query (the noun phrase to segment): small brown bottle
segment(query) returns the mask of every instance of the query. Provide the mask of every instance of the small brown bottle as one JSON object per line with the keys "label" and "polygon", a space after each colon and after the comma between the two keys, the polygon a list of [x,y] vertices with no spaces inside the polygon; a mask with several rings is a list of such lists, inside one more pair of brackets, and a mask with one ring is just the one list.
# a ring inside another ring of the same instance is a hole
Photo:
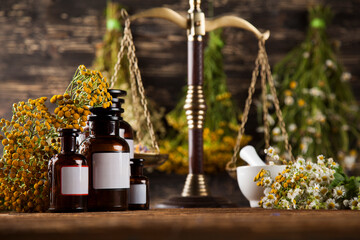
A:
{"label": "small brown bottle", "polygon": [[[119,131],[120,129],[120,137],[124,138],[127,142],[129,146],[130,150],[130,159],[134,159],[134,151],[133,130],[131,126],[131,125],[122,118],[120,113],[118,116],[120,120]],[[112,98],[113,96],[112,103],[112,107],[120,109],[122,109],[122,103],[123,105],[125,101],[123,98],[119,98],[126,96],[127,92],[123,90],[117,89],[111,89],[107,91],[111,94]]]}
{"label": "small brown bottle", "polygon": [[113,108],[109,109],[100,108],[91,108],[92,115],[88,117],[90,130],[90,136],[83,143],[80,148],[80,152],[87,158],[89,166],[89,188],[88,211],[119,211],[128,209],[128,193],[130,186],[130,170],[129,147],[125,140],[119,137],[119,119],[116,115],[120,109]]}
{"label": "small brown bottle", "polygon": [[61,129],[59,130],[61,142],[61,152],[53,157],[49,162],[49,178],[51,182],[50,189],[50,206],[49,211],[56,212],[82,212],[87,210],[88,191],[89,181],[88,175],[89,171],[86,159],[84,156],[76,153],[76,138],[79,132],[75,129]]}
{"label": "small brown bottle", "polygon": [[143,175],[143,159],[131,159],[131,171],[130,184],[129,205],[129,209],[132,210],[148,210],[149,208],[149,181],[147,177]]}

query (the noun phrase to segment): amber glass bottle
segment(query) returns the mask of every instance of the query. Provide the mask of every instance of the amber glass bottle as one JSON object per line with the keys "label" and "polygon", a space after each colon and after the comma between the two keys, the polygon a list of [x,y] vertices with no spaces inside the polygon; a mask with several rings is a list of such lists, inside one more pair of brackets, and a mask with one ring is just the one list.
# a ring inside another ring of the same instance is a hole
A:
{"label": "amber glass bottle", "polygon": [[61,152],[52,158],[49,162],[49,178],[51,182],[50,189],[50,206],[49,210],[53,212],[77,212],[86,211],[87,207],[89,179],[88,176],[89,171],[86,159],[84,156],[76,153],[76,138],[78,135],[78,130],[72,129],[60,129],[61,148]]}
{"label": "amber glass bottle", "polygon": [[[133,130],[131,126],[131,125],[122,118],[121,113],[116,116],[118,116],[120,121],[119,125],[120,131],[120,136],[124,138],[127,142],[129,146],[130,150],[130,159],[134,158],[134,151]],[[120,109],[122,109],[122,105],[125,101],[122,97],[126,96],[127,92],[123,90],[117,89],[111,89],[107,91],[111,94],[112,98],[113,96],[112,103],[112,107]]]}
{"label": "amber glass bottle", "polygon": [[143,159],[132,159],[131,162],[131,171],[130,184],[129,205],[129,209],[132,210],[145,210],[149,209],[149,182],[148,178],[143,175]]}
{"label": "amber glass bottle", "polygon": [[128,210],[128,192],[130,185],[130,170],[129,147],[125,140],[119,137],[119,118],[115,116],[120,109],[91,108],[92,115],[88,117],[90,130],[90,137],[85,140],[81,146],[80,152],[87,158],[89,166],[89,171],[90,175],[89,182],[89,188],[88,211],[107,211]]}

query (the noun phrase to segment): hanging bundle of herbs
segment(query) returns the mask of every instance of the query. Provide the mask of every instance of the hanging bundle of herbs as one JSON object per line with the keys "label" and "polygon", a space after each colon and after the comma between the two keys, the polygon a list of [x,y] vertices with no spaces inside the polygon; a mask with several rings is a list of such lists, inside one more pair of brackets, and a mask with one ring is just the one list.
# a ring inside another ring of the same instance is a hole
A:
{"label": "hanging bundle of herbs", "polygon": [[[345,72],[336,55],[337,47],[329,39],[326,33],[326,29],[332,17],[332,13],[329,7],[317,6],[309,9],[309,17],[310,23],[306,38],[302,44],[293,50],[280,62],[274,67],[274,77],[276,81],[284,118],[288,131],[294,155],[308,158],[325,153],[329,156],[333,156],[349,168],[355,161],[359,147],[360,127],[359,123],[360,117],[359,109],[349,84],[352,74]],[[284,152],[284,142],[281,136],[280,128],[276,126],[274,118],[269,116],[270,124],[273,124],[272,133],[273,146],[278,147],[280,152]]]}

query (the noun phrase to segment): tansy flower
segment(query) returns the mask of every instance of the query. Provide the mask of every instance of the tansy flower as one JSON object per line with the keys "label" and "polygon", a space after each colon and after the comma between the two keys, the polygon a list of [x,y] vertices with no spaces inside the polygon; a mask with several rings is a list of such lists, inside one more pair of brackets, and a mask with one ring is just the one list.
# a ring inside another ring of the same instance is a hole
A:
{"label": "tansy flower", "polygon": [[304,99],[299,99],[298,101],[298,105],[299,107],[303,107],[306,103]]}
{"label": "tansy flower", "polygon": [[289,85],[289,86],[291,89],[295,89],[297,85],[298,84],[294,81],[291,81]]}

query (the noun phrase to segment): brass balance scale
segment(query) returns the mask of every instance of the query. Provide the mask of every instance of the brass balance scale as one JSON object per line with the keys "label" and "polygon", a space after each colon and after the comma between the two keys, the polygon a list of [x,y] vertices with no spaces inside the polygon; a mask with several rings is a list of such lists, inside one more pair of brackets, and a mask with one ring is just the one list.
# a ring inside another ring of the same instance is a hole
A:
{"label": "brass balance scale", "polygon": [[148,129],[152,143],[153,152],[147,153],[135,153],[135,157],[147,159],[147,166],[154,166],[159,165],[166,161],[168,156],[160,153],[159,148],[150,118],[150,114],[147,107],[147,103],[135,52],[135,48],[130,29],[130,21],[142,18],[160,18],[168,20],[187,30],[188,48],[187,46],[188,57],[187,94],[184,107],[187,119],[189,148],[189,170],[183,190],[180,196],[173,197],[158,205],[159,208],[181,208],[204,207],[231,207],[235,205],[221,197],[212,197],[206,184],[203,166],[203,129],[206,111],[206,107],[203,89],[203,40],[206,33],[222,27],[233,27],[245,29],[255,34],[259,42],[259,52],[257,57],[247,100],[238,134],[233,157],[226,167],[229,174],[234,177],[236,167],[237,155],[240,149],[240,142],[244,132],[245,125],[255,89],[255,84],[258,76],[261,75],[262,94],[265,131],[265,147],[269,147],[269,127],[267,123],[266,84],[267,78],[270,86],[271,93],[274,97],[276,110],[284,137],[286,147],[292,159],[291,150],[281,112],[265,49],[265,42],[270,36],[269,31],[262,33],[246,20],[235,16],[223,16],[212,19],[206,19],[200,7],[202,0],[189,0],[190,7],[186,18],[168,8],[155,8],[144,11],[129,17],[124,9],[121,16],[125,19],[125,27],[117,62],[114,68],[114,74],[111,79],[111,86],[115,84],[117,74],[120,68],[120,63],[127,47],[127,57],[129,62],[131,93],[134,102],[141,102],[147,122]]}

